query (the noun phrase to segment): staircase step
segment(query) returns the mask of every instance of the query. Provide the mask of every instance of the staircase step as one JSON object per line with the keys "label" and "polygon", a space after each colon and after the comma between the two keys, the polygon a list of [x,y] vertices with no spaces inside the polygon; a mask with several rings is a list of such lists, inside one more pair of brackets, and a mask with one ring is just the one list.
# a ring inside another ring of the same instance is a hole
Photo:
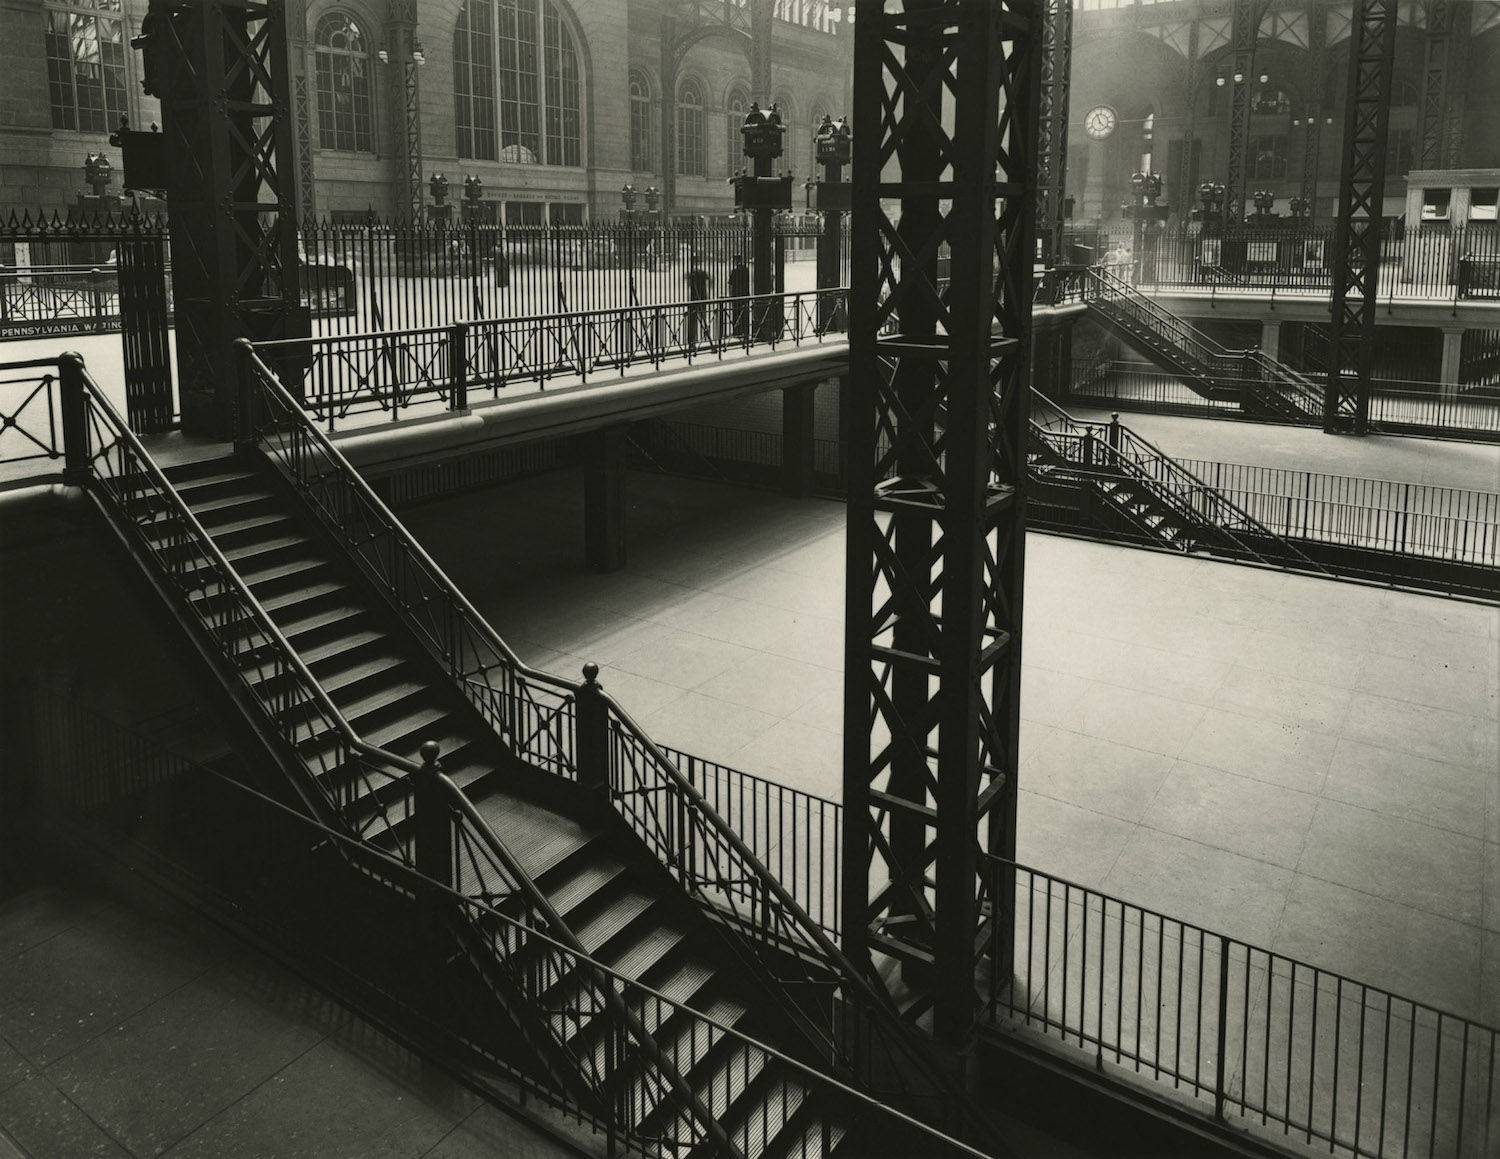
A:
{"label": "staircase step", "polygon": [[589,907],[591,911],[583,921],[570,921],[574,934],[591,956],[597,955],[602,949],[636,922],[642,919],[658,901],[652,894],[637,888],[627,886],[615,891],[608,891],[591,899],[597,903]]}
{"label": "staircase step", "polygon": [[224,557],[236,566],[237,570],[242,570],[279,552],[303,551],[312,544],[311,536],[293,531],[226,546],[219,542],[217,532],[212,536]]}
{"label": "staircase step", "polygon": [[490,793],[474,804],[527,873],[534,881],[596,837],[596,831],[573,818],[567,817],[510,793]]}
{"label": "staircase step", "polygon": [[625,864],[617,859],[596,851],[593,845],[536,882],[556,911],[566,919],[573,910],[616,880],[626,869]]}
{"label": "staircase step", "polygon": [[[817,1101],[808,1093],[804,1093],[798,1114],[775,1136],[766,1152],[767,1159],[826,1159],[835,1152],[847,1134],[846,1128],[817,1107]],[[747,1150],[747,1159],[753,1158]]]}
{"label": "staircase step", "polygon": [[794,1142],[811,1131],[821,1138],[822,1116],[815,1121],[802,1107],[809,1099],[809,1087],[791,1077],[774,1061],[762,1071],[752,1089],[737,1101],[723,1123],[731,1141],[749,1159],[758,1159],[774,1141],[793,1145],[792,1155],[800,1158]]}

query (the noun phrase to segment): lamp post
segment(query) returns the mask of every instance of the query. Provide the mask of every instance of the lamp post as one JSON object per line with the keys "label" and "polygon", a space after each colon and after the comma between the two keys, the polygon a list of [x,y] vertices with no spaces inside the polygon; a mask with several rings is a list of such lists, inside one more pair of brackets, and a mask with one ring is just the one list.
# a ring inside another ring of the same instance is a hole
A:
{"label": "lamp post", "polygon": [[[808,181],[808,208],[819,212],[822,218],[816,253],[816,285],[820,290],[837,288],[841,282],[842,232],[844,214],[850,209],[850,185],[842,180],[843,167],[852,161],[852,133],[845,117],[836,123],[825,113],[815,135],[816,160],[823,170],[823,181]],[[843,311],[837,295],[820,296],[818,318],[820,331],[843,328]]]}
{"label": "lamp post", "polygon": [[1253,194],[1252,203],[1255,209],[1256,224],[1266,225],[1272,218],[1271,211],[1274,205],[1274,197],[1272,193],[1266,190],[1260,190]]}
{"label": "lamp post", "polygon": [[[1134,224],[1133,237],[1135,276],[1137,283],[1146,280],[1148,274],[1154,279],[1155,270],[1154,251],[1157,227],[1164,222],[1170,211],[1169,207],[1156,204],[1164,184],[1161,176],[1153,171],[1134,171],[1129,182],[1136,202],[1128,208]],[[1145,244],[1149,238],[1153,250],[1149,263]]]}
{"label": "lamp post", "polygon": [[464,201],[463,208],[465,219],[471,222],[479,221],[480,204],[484,189],[484,184],[481,178],[476,175],[465,176],[464,183]]}
{"label": "lamp post", "polygon": [[452,207],[446,204],[448,180],[440,171],[431,175],[429,182],[429,191],[433,202],[429,209],[429,220],[436,225],[447,225],[451,219]]}
{"label": "lamp post", "polygon": [[[750,211],[752,220],[752,294],[759,296],[780,291],[781,270],[773,270],[773,223],[775,212],[791,208],[791,174],[773,177],[771,164],[782,156],[784,129],[778,109],[774,102],[765,113],[753,101],[741,127],[743,154],[752,161],[753,174],[735,177],[736,207]],[[782,326],[781,311],[757,304],[760,316],[757,321],[757,335],[766,340],[779,336]]]}
{"label": "lamp post", "polygon": [[93,213],[107,213],[120,208],[121,197],[106,193],[113,172],[111,163],[105,154],[89,152],[86,156],[82,166],[85,181],[92,191],[88,194],[78,193],[78,204],[80,209]]}

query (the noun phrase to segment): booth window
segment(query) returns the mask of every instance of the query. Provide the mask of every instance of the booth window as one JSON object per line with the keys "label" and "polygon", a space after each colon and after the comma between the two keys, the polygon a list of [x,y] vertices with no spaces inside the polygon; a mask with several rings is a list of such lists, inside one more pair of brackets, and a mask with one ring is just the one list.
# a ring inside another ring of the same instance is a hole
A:
{"label": "booth window", "polygon": [[1494,187],[1474,188],[1471,193],[1471,203],[1469,217],[1471,221],[1497,221],[1497,206],[1500,206],[1500,188]]}
{"label": "booth window", "polygon": [[1450,213],[1451,188],[1430,188],[1424,190],[1421,217],[1422,221],[1447,221]]}

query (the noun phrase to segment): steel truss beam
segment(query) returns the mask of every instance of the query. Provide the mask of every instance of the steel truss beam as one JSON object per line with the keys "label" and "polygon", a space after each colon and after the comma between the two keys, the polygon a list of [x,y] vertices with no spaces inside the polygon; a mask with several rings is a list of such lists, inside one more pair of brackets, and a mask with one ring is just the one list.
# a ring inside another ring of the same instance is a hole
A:
{"label": "steel truss beam", "polygon": [[1300,195],[1304,204],[1304,221],[1309,228],[1315,219],[1323,112],[1323,99],[1326,80],[1326,48],[1327,10],[1325,6],[1310,5],[1308,11],[1308,43],[1309,69],[1307,90],[1309,97],[1305,103],[1306,123]]}
{"label": "steel truss beam", "polygon": [[271,339],[307,334],[306,310],[300,309],[295,219],[296,160],[287,58],[287,30],[283,0],[221,0],[213,5],[176,0],[152,0],[142,28],[146,91],[160,97],[168,164],[167,180],[179,373],[184,430],[223,438],[232,433],[234,408],[232,344],[236,338]]}
{"label": "steel truss beam", "polygon": [[1254,66],[1260,23],[1266,9],[1266,0],[1234,0],[1232,20],[1232,44],[1233,66],[1231,78],[1230,128],[1224,209],[1226,225],[1236,226],[1242,223],[1246,208],[1245,187],[1245,159],[1252,97],[1255,79]]}
{"label": "steel truss beam", "polygon": [[1060,260],[1066,183],[1073,7],[1072,0],[1042,0],[1045,6],[1042,34],[1039,125],[1037,230],[1042,243],[1042,258],[1050,266]]}
{"label": "steel truss beam", "polygon": [[1380,260],[1388,125],[1399,0],[1356,0],[1351,38],[1349,81],[1337,224],[1334,237],[1332,324],[1333,348],[1325,390],[1324,430],[1367,433]]}
{"label": "steel truss beam", "polygon": [[[855,154],[851,372],[845,387],[853,391],[848,531],[845,711],[845,943],[851,957],[885,978],[907,1018],[931,1027],[940,1045],[961,1053],[972,1040],[978,1002],[977,977],[989,946],[1006,957],[990,968],[1009,974],[1011,898],[987,896],[981,871],[985,854],[1014,855],[1030,340],[1042,0],[908,0],[900,12],[884,12],[881,0],[858,0],[854,115],[863,142]],[[937,280],[938,252],[951,249],[950,282]],[[900,964],[900,983],[882,966]]]}

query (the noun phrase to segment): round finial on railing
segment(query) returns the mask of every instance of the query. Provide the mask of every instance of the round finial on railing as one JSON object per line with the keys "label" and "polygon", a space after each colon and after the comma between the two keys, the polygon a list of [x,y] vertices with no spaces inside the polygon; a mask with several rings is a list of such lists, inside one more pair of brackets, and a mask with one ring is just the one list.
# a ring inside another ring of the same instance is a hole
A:
{"label": "round finial on railing", "polygon": [[582,673],[586,682],[591,684],[596,682],[599,671],[599,667],[596,662],[588,661],[582,665]]}
{"label": "round finial on railing", "polygon": [[421,743],[419,753],[422,758],[425,767],[431,768],[437,765],[441,747],[438,742],[431,740]]}

